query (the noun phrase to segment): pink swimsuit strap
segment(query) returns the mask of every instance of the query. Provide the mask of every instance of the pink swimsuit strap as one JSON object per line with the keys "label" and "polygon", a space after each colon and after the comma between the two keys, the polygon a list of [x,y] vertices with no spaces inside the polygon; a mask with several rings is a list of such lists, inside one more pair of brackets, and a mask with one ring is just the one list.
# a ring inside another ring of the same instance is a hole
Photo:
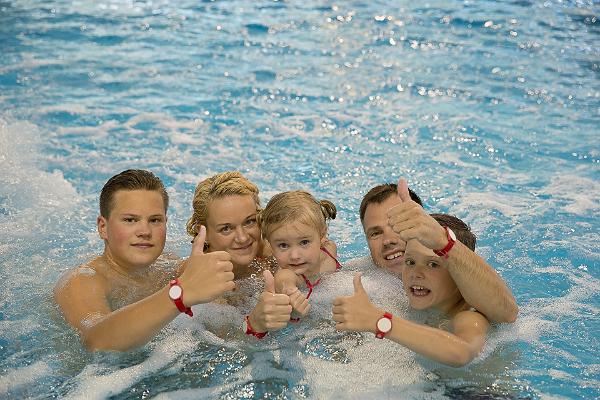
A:
{"label": "pink swimsuit strap", "polygon": [[336,271],[342,268],[342,266],[340,262],[324,247],[319,248],[326,254],[334,260],[336,264]]}
{"label": "pink swimsuit strap", "polygon": [[304,280],[307,287],[309,289],[306,299],[309,299],[314,287],[315,287],[320,283],[321,279],[322,278],[317,279],[314,284],[310,282],[310,281],[304,274],[300,274],[300,275]]}

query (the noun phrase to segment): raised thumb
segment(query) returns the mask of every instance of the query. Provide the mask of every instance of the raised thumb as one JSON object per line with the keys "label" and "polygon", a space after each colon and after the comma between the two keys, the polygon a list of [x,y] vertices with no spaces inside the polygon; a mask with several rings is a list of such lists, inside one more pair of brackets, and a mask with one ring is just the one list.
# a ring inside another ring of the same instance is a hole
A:
{"label": "raised thumb", "polygon": [[401,177],[398,182],[397,188],[397,192],[398,196],[402,202],[407,202],[411,200],[410,194],[408,188],[408,184],[406,179]]}
{"label": "raised thumb", "polygon": [[356,294],[361,293],[366,293],[361,281],[361,273],[356,273],[353,280],[354,289],[354,293]]}
{"label": "raised thumb", "polygon": [[204,254],[204,246],[206,235],[206,228],[204,225],[200,225],[200,230],[194,239],[192,246],[191,254],[192,256],[196,255],[200,255]]}
{"label": "raised thumb", "polygon": [[275,285],[274,278],[270,270],[265,270],[264,272],[263,270],[263,275],[265,283],[264,291],[270,293],[275,294]]}

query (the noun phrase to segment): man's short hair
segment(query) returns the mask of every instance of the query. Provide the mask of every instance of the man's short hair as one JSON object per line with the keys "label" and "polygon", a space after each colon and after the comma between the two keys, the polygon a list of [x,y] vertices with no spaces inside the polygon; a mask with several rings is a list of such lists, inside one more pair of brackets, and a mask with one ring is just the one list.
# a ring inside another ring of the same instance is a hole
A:
{"label": "man's short hair", "polygon": [[128,169],[110,178],[103,187],[101,191],[99,203],[101,216],[108,219],[114,206],[114,198],[117,191],[122,190],[130,191],[139,190],[156,191],[160,193],[163,199],[164,207],[166,212],[168,208],[169,198],[163,183],[156,175],[149,171],[137,169]]}
{"label": "man's short hair", "polygon": [[[363,198],[361,202],[360,209],[360,219],[362,224],[368,205],[373,203],[377,204],[381,204],[393,195],[397,195],[397,184],[393,183],[388,183],[373,187]],[[411,199],[420,205],[423,206],[422,202],[418,195],[413,191],[409,188],[409,192]]]}
{"label": "man's short hair", "polygon": [[446,226],[452,230],[455,234],[457,239],[466,246],[473,251],[475,251],[476,241],[476,236],[472,232],[469,227],[465,222],[458,218],[454,216],[446,214],[430,214],[441,226]]}

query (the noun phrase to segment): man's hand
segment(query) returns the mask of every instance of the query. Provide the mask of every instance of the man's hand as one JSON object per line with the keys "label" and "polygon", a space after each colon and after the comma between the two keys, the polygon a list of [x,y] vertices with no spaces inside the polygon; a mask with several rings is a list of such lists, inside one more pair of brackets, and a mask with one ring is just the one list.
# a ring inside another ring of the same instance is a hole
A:
{"label": "man's hand", "polygon": [[431,249],[441,249],[445,247],[448,242],[444,228],[432,217],[426,213],[422,207],[411,199],[410,196],[406,179],[400,178],[397,186],[398,194],[401,203],[388,210],[388,223],[397,234],[406,242],[412,239],[416,239],[424,246]]}
{"label": "man's hand", "polygon": [[362,285],[360,273],[356,273],[353,280],[354,288],[354,295],[350,296],[338,297],[333,300],[333,319],[336,323],[336,329],[344,331],[365,331],[376,332],[376,328],[377,320],[385,313],[372,304],[367,294]]}
{"label": "man's hand", "polygon": [[286,294],[277,294],[275,291],[275,283],[274,278],[271,272],[267,270],[263,272],[265,283],[264,291],[259,298],[259,302],[251,312],[249,317],[251,325],[256,332],[263,332],[281,329],[287,326],[292,310],[292,306],[290,303],[290,297]]}
{"label": "man's hand", "polygon": [[231,256],[226,251],[218,251],[204,254],[203,250],[206,234],[206,228],[202,225],[200,231],[193,242],[191,253],[190,257],[185,261],[184,270],[179,278],[184,292],[184,304],[189,307],[196,304],[209,302],[220,296],[226,292],[234,290],[235,286],[234,280],[233,265],[231,262]]}

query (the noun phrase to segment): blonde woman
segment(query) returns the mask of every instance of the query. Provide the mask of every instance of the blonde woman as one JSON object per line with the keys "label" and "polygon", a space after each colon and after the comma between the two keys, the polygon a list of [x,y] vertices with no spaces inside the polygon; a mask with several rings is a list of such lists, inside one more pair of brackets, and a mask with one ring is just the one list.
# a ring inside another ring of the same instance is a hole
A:
{"label": "blonde woman", "polygon": [[193,214],[187,224],[187,232],[195,238],[201,226],[206,226],[206,238],[204,249],[206,253],[225,251],[230,254],[236,282],[263,272],[265,285],[257,304],[245,318],[244,332],[261,339],[269,331],[284,328],[289,321],[292,308],[288,295],[275,293],[274,278],[268,266],[273,264],[269,246],[262,240],[258,220],[260,204],[258,187],[236,170],[217,174],[200,182],[195,191],[193,202]]}

